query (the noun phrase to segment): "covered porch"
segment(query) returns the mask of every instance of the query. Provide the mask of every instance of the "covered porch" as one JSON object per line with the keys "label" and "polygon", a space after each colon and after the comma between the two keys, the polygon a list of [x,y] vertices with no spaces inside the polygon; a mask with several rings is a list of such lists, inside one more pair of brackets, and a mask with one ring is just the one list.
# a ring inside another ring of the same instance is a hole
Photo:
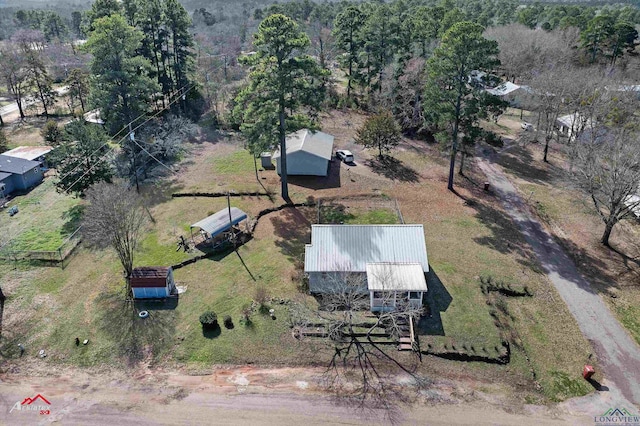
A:
{"label": "covered porch", "polygon": [[418,263],[368,263],[366,266],[366,273],[367,285],[370,297],[370,308],[372,312],[389,312],[408,305],[413,308],[418,308],[422,307],[424,295],[427,291],[427,286],[424,272],[422,266]]}

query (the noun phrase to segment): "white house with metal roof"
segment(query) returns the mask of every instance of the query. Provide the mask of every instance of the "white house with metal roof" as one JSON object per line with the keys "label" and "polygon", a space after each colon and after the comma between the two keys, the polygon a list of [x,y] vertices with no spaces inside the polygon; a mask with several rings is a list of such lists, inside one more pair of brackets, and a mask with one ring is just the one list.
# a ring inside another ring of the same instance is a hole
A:
{"label": "white house with metal roof", "polygon": [[305,246],[305,272],[308,276],[310,293],[317,294],[329,293],[341,287],[346,275],[353,275],[361,277],[362,291],[369,293],[372,311],[383,311],[392,310],[400,303],[408,303],[418,306],[422,305],[427,286],[425,275],[429,270],[423,225],[312,225],[311,243]]}
{"label": "white house with metal roof", "polygon": [[[332,157],[334,137],[326,133],[320,132],[314,132],[308,129],[303,129],[286,136],[286,142],[287,175],[302,175],[327,176],[328,172],[329,163]],[[281,157],[280,150],[278,149],[273,153],[273,158],[276,162],[276,172],[281,175],[281,168],[280,161]]]}

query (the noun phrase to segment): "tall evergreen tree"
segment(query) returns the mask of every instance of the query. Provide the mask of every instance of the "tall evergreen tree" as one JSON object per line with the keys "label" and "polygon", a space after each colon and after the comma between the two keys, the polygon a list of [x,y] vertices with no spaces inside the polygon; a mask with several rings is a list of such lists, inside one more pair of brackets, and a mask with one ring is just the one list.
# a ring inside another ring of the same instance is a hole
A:
{"label": "tall evergreen tree", "polygon": [[94,56],[90,66],[92,75],[90,84],[91,88],[90,103],[101,109],[101,115],[105,120],[110,131],[115,133],[122,127],[147,111],[151,95],[159,90],[157,83],[149,77],[151,66],[148,60],[141,56],[137,52],[144,37],[140,31],[128,25],[122,15],[114,15],[110,17],[100,18],[94,22],[94,27],[84,48]]}
{"label": "tall evergreen tree", "polygon": [[335,46],[345,52],[339,59],[341,66],[347,74],[347,97],[350,98],[354,79],[359,80],[353,76],[359,74],[359,66],[358,59],[364,44],[361,33],[361,26],[365,19],[365,15],[360,10],[357,6],[349,6],[337,15],[334,24]]}
{"label": "tall evergreen tree", "polygon": [[500,64],[496,57],[498,53],[497,42],[485,39],[482,34],[484,30],[482,26],[469,22],[460,22],[455,24],[444,34],[441,43],[427,63],[427,80],[424,99],[425,113],[430,123],[438,128],[447,128],[451,143],[450,167],[448,182],[448,188],[453,191],[453,181],[456,157],[459,149],[459,133],[462,125],[467,125],[466,136],[470,135],[473,130],[470,126],[478,121],[474,118],[483,107],[483,102],[491,100],[486,98],[483,91],[468,84],[469,73],[474,70],[490,70]]}
{"label": "tall evergreen tree", "polygon": [[75,120],[64,127],[67,134],[66,140],[52,152],[52,161],[56,166],[59,178],[55,183],[58,190],[62,192],[72,192],[80,196],[92,185],[101,181],[110,181],[112,177],[112,169],[110,164],[104,157],[104,149],[100,148],[107,141],[107,136],[102,128],[87,123],[82,120]]}
{"label": "tall evergreen tree", "polygon": [[193,49],[194,43],[190,30],[191,20],[187,12],[181,4],[176,0],[165,0],[166,27],[170,42],[171,59],[172,59],[171,65],[173,74],[173,83],[176,88],[180,88],[189,84],[189,75],[193,68]]}
{"label": "tall evergreen tree", "polygon": [[[251,144],[262,144],[266,138],[272,147],[279,146],[281,157],[281,182],[282,196],[285,200],[289,200],[287,180],[286,145],[285,140],[287,132],[295,131],[301,128],[312,126],[323,98],[323,90],[322,79],[325,74],[314,59],[306,55],[296,56],[298,52],[309,46],[310,42],[307,36],[291,18],[280,14],[274,14],[263,20],[254,36],[255,55],[243,58],[243,62],[253,67],[249,77],[249,86],[239,94],[238,103],[247,105],[241,129]],[[305,106],[304,114],[298,111]]]}

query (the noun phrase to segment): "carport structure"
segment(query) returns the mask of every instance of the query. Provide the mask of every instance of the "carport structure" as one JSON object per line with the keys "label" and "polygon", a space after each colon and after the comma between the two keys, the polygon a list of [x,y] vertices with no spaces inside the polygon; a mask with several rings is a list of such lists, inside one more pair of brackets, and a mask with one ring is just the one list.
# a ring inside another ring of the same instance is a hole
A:
{"label": "carport structure", "polygon": [[193,240],[195,244],[193,230],[195,228],[199,228],[201,233],[205,239],[205,241],[211,241],[212,246],[216,247],[219,243],[223,243],[228,239],[224,237],[228,230],[232,230],[233,226],[247,219],[247,214],[241,210],[235,207],[230,208],[221,210],[212,215],[193,224],[190,227],[192,242]]}

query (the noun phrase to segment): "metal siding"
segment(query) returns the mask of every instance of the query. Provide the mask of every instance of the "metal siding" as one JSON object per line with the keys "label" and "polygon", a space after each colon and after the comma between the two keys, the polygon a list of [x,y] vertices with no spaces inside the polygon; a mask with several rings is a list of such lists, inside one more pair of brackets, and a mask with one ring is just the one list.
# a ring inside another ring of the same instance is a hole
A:
{"label": "metal siding", "polygon": [[[324,176],[328,175],[328,167],[329,161],[314,155],[301,151],[296,151],[287,155],[287,175]],[[276,170],[278,174],[281,174],[280,156],[276,160]]]}
{"label": "metal siding", "polygon": [[19,181],[21,186],[19,189],[25,190],[37,185],[43,180],[43,174],[40,168],[37,167],[24,172],[20,177]]}
{"label": "metal siding", "polygon": [[5,185],[4,194],[5,196],[10,195],[15,189],[16,191],[16,185],[15,181],[17,176],[19,179],[19,176],[11,174],[6,178],[1,181],[0,182],[4,184]]}
{"label": "metal siding", "polygon": [[312,225],[312,243],[305,248],[305,272],[320,271],[336,271],[345,270],[359,272],[366,272],[366,263],[382,263],[386,262],[401,263],[419,263],[425,272],[429,271],[427,252],[425,242],[423,225]]}

